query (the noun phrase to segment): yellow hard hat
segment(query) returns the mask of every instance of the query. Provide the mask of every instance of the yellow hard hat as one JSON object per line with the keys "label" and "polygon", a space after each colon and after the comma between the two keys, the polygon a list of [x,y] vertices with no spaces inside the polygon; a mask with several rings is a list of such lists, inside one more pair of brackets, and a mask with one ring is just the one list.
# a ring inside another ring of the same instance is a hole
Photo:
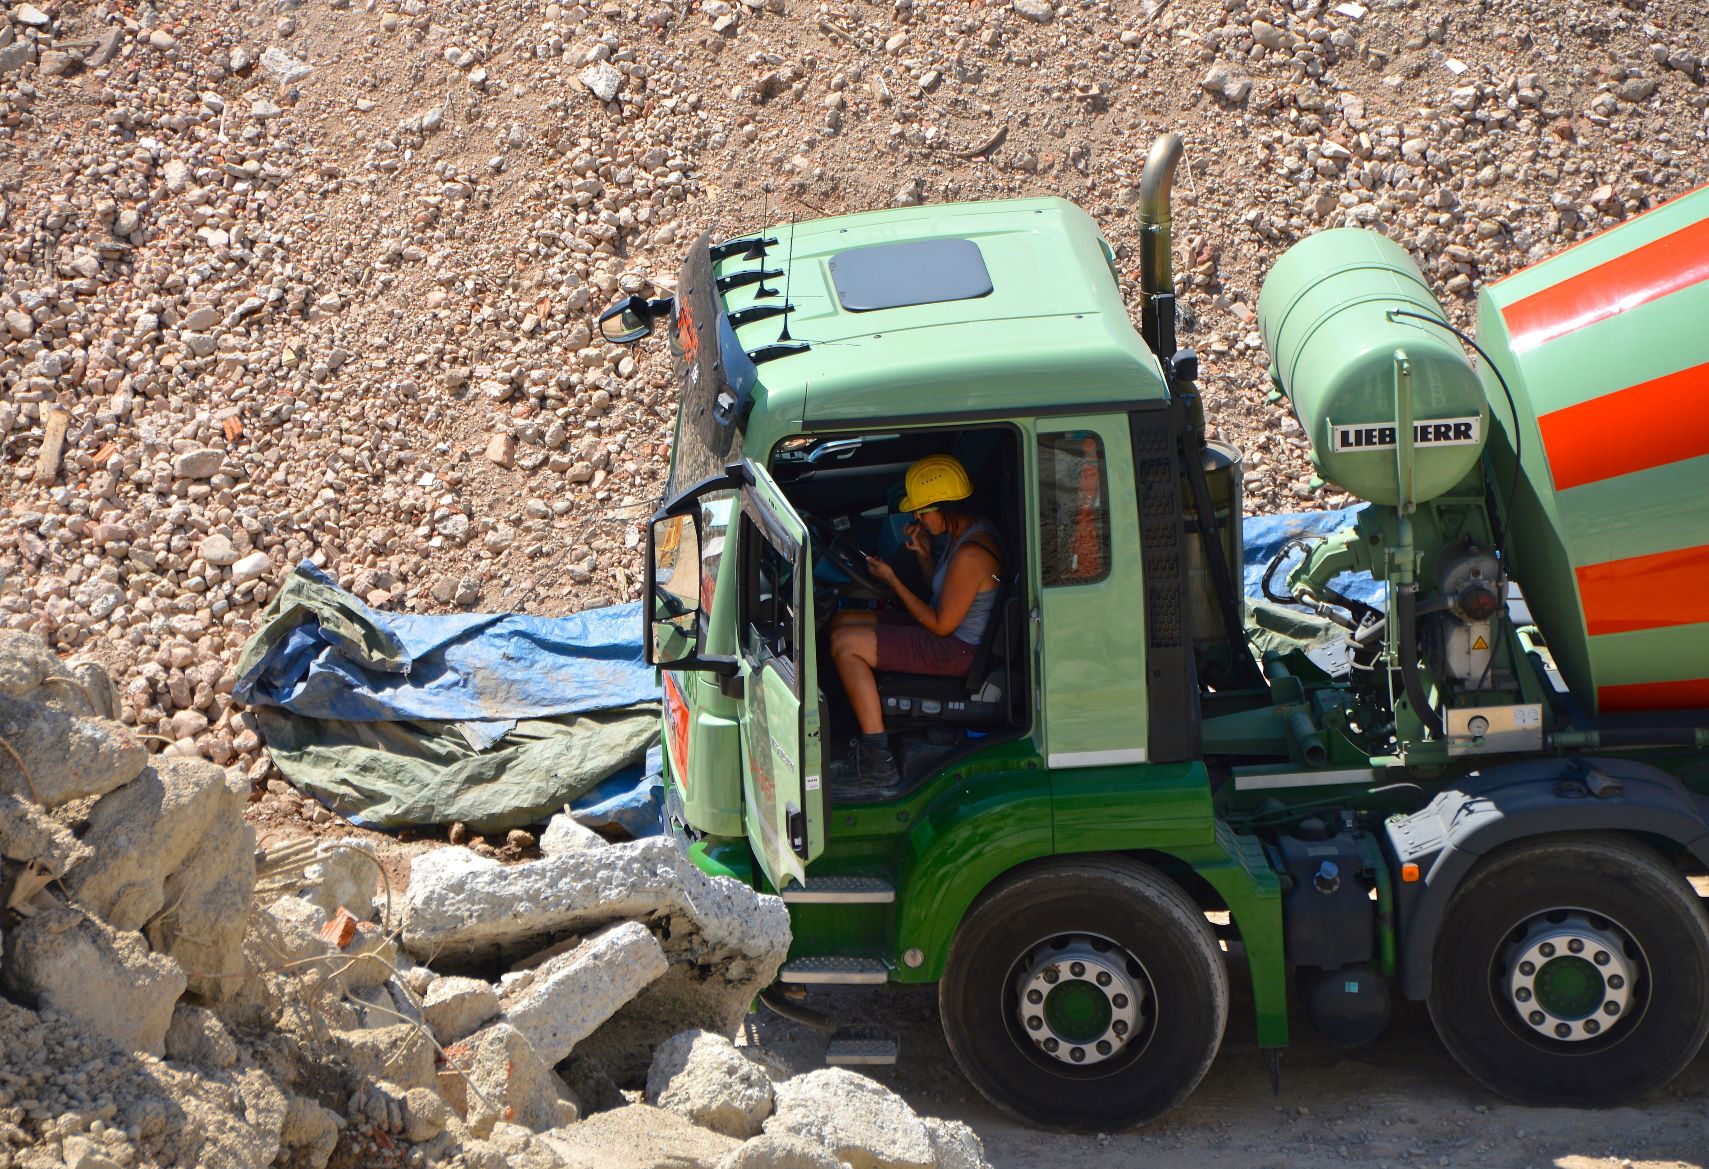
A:
{"label": "yellow hard hat", "polygon": [[904,475],[905,494],[900,504],[901,512],[913,512],[944,502],[956,501],[968,498],[973,490],[969,476],[960,461],[950,455],[929,455],[914,462]]}

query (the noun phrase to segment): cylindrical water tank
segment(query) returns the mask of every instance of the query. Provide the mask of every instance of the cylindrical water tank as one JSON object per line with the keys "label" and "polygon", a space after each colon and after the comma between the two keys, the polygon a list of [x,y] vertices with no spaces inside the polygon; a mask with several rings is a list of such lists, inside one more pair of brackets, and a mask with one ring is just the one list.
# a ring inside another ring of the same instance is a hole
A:
{"label": "cylindrical water tank", "polygon": [[1413,447],[1411,500],[1422,503],[1454,488],[1477,466],[1489,423],[1484,389],[1457,339],[1436,324],[1392,314],[1396,310],[1446,320],[1418,266],[1400,246],[1370,230],[1340,229],[1314,235],[1291,247],[1276,263],[1263,284],[1257,321],[1272,358],[1272,375],[1291,401],[1311,445],[1311,461],[1322,477],[1363,499],[1391,506],[1402,498],[1397,460],[1397,351],[1403,351],[1409,366]]}

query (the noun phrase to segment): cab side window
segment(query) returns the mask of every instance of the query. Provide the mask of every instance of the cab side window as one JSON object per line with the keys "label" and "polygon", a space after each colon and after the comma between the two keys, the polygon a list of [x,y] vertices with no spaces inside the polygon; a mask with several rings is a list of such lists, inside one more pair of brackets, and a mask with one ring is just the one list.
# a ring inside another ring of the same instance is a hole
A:
{"label": "cab side window", "polygon": [[1110,560],[1110,520],[1105,457],[1101,439],[1092,431],[1079,430],[1038,435],[1040,531],[1042,583],[1046,586],[1082,585],[1098,582],[1108,577]]}
{"label": "cab side window", "polygon": [[742,517],[743,588],[744,594],[742,610],[746,617],[742,640],[742,650],[753,662],[773,658],[781,671],[792,677],[799,626],[794,559],[776,548],[749,515]]}

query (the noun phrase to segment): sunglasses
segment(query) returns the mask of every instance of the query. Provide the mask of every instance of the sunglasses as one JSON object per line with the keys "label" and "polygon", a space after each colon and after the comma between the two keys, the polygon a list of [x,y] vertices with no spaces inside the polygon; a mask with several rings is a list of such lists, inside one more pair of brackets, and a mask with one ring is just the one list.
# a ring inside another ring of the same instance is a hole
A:
{"label": "sunglasses", "polygon": [[934,505],[916,509],[911,514],[917,520],[926,514],[938,511],[938,507]]}

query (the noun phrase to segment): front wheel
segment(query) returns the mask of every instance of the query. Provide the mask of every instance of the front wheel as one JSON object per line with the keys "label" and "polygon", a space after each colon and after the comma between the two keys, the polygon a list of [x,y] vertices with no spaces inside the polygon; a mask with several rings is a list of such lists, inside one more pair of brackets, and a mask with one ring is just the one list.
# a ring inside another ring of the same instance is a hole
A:
{"label": "front wheel", "polygon": [[1709,919],[1693,889],[1652,850],[1617,837],[1572,836],[1547,839],[1506,850],[1480,865],[1452,897],[1437,939],[1429,1010],[1444,1045],[1467,1072],[1491,1089],[1522,1104],[1616,1106],[1663,1087],[1690,1063],[1709,1034]]}
{"label": "front wheel", "polygon": [[971,909],[956,935],[939,991],[947,1041],[965,1076],[993,1103],[1035,1124],[1070,1130],[1120,1130],[1153,1118],[1183,1100],[1203,1078],[1220,1044],[1228,1013],[1228,975],[1213,933],[1199,908],[1171,881],[1144,865],[1100,858],[1031,870],[996,887]]}

